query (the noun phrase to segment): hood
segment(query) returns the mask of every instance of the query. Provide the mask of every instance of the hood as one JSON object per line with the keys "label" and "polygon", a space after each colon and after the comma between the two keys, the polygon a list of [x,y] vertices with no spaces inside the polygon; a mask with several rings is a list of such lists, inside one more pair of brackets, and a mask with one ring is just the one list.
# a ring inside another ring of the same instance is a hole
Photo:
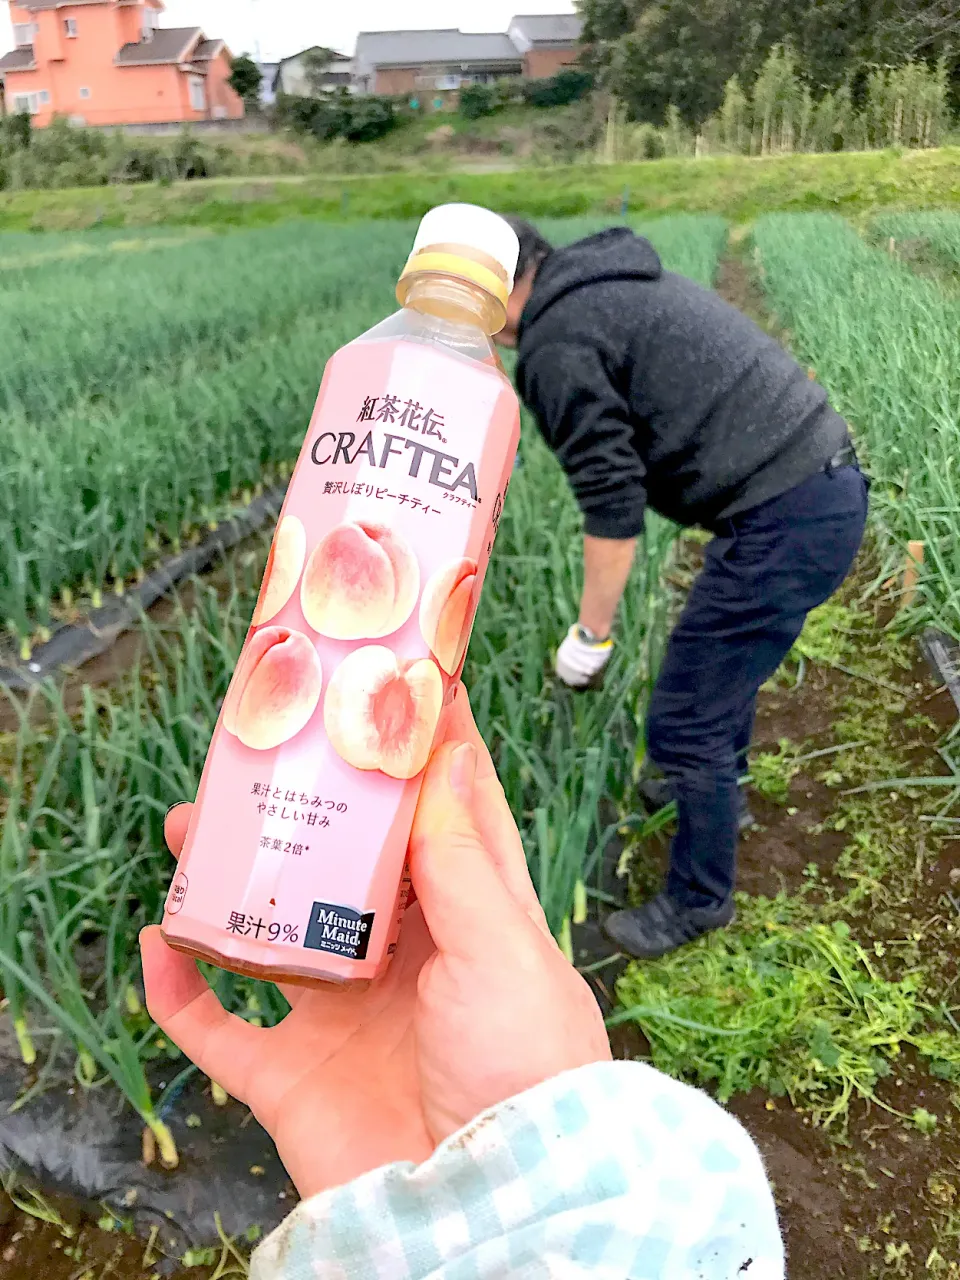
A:
{"label": "hood", "polygon": [[651,244],[625,227],[614,227],[556,250],[546,259],[537,274],[532,293],[523,313],[521,330],[533,323],[548,309],[568,294],[587,285],[616,280],[657,280],[663,273],[659,257]]}

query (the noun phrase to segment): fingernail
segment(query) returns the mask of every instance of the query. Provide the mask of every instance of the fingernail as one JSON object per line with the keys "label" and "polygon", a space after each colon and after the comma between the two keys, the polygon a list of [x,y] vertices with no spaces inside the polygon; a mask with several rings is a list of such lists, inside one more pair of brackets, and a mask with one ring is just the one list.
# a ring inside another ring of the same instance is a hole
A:
{"label": "fingernail", "polygon": [[468,804],[472,802],[477,765],[477,752],[473,745],[468,743],[463,743],[456,748],[452,754],[450,769],[450,782],[453,789],[462,801]]}
{"label": "fingernail", "polygon": [[185,802],[176,802],[170,806],[166,812],[164,818],[164,824],[174,810],[180,807]]}

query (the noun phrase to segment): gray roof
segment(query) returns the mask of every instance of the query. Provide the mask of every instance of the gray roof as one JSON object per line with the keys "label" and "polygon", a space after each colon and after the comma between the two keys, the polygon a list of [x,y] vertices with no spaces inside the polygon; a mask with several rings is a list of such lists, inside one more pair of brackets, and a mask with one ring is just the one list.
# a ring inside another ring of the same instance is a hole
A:
{"label": "gray roof", "polygon": [[53,10],[63,7],[71,7],[75,4],[79,5],[104,3],[106,0],[19,0],[20,7],[32,12],[37,12]]}
{"label": "gray roof", "polygon": [[583,23],[576,14],[565,15],[517,15],[510,24],[510,28],[518,27],[532,44],[568,45],[577,43],[581,37]]}
{"label": "gray roof", "polygon": [[151,40],[128,43],[121,47],[114,60],[117,65],[144,65],[176,63],[184,59],[195,43],[204,37],[200,27],[182,28],[156,29]]}
{"label": "gray roof", "polygon": [[273,64],[260,64],[264,66],[272,65],[276,67],[280,67],[290,62],[301,58],[306,54],[316,52],[324,48],[324,52],[330,54],[329,65],[342,62],[351,62],[350,56],[341,53],[335,50],[326,49],[322,46],[311,46],[291,55],[286,56]]}
{"label": "gray roof", "polygon": [[30,70],[35,68],[35,61],[33,47],[29,46],[21,46],[0,57],[0,73],[16,71]]}
{"label": "gray roof", "polygon": [[192,54],[191,61],[209,61],[217,57],[224,48],[226,43],[221,39],[208,40],[210,39],[202,39]]}
{"label": "gray roof", "polygon": [[502,63],[516,64],[521,60],[519,52],[506,34],[483,34],[463,33],[456,29],[443,30],[362,32],[357,37],[356,62],[378,67],[407,67],[427,64]]}

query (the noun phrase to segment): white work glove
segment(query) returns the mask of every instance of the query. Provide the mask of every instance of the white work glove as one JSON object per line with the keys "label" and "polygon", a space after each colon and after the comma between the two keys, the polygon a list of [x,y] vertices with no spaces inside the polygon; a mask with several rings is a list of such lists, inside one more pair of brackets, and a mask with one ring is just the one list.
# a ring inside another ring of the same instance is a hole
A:
{"label": "white work glove", "polygon": [[556,655],[555,662],[556,675],[569,687],[583,690],[594,682],[606,666],[612,654],[614,645],[612,638],[601,641],[591,637],[589,632],[577,624],[570,628]]}

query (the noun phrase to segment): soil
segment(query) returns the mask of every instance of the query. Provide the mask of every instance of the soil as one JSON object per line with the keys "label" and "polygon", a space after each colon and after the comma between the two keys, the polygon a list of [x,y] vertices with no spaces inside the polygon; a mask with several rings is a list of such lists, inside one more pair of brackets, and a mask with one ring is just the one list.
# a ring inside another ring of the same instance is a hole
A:
{"label": "soil", "polygon": [[[929,1138],[888,1113],[864,1103],[854,1104],[845,1141],[833,1140],[785,1102],[756,1093],[731,1100],[729,1106],[753,1134],[767,1163],[782,1216],[793,1276],[806,1280],[865,1279],[881,1274],[928,1275],[924,1263],[934,1244],[929,1180],[937,1169],[951,1171],[960,1184],[960,1132],[943,1125]],[[808,828],[826,819],[836,806],[836,793],[802,773],[792,782],[788,808],[750,797],[760,828],[746,834],[741,846],[740,887],[752,894],[774,894],[782,888],[797,890],[804,868],[813,860],[827,877],[850,835],[827,831],[811,839]],[[782,738],[819,746],[818,737],[827,735],[837,705],[858,683],[835,671],[809,668],[803,688],[791,695],[762,695],[755,734],[756,749],[773,749]],[[944,1118],[956,1110],[949,1090],[917,1064],[904,1061],[897,1080],[882,1090],[885,1102],[909,1114],[919,1106]],[[944,728],[956,724],[957,710],[947,690],[938,686],[919,662],[906,683],[915,687],[914,709]],[[918,895],[914,915],[931,919],[941,914],[950,860],[946,854]],[[899,1271],[879,1272],[877,1233],[897,1250],[909,1245]],[[937,732],[926,734],[925,759],[917,758],[918,772],[932,774],[944,771],[936,750]]]}
{"label": "soil", "polygon": [[12,1211],[8,1202],[6,1209],[8,1220],[0,1232],[0,1277],[4,1280],[79,1280],[149,1280],[156,1275],[204,1280],[210,1273],[210,1268],[173,1271],[160,1271],[145,1243],[122,1235],[104,1232],[91,1222],[73,1229],[76,1233],[68,1239],[59,1228],[20,1211]]}

